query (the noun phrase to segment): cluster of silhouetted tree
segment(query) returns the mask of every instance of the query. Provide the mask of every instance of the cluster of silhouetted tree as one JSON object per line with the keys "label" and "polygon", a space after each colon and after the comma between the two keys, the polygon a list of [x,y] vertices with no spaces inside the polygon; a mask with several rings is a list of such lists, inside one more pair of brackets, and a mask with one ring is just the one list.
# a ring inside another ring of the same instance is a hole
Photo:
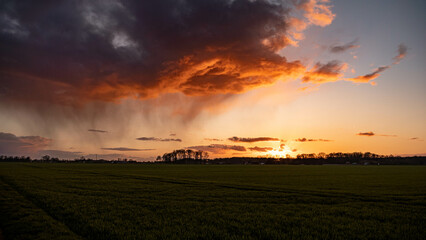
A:
{"label": "cluster of silhouetted tree", "polygon": [[165,153],[162,157],[160,156],[157,157],[157,161],[161,161],[165,163],[172,163],[197,164],[206,163],[208,159],[209,156],[207,152],[201,151],[196,151],[189,149],[181,149],[177,150],[172,151],[174,152],[169,153]]}

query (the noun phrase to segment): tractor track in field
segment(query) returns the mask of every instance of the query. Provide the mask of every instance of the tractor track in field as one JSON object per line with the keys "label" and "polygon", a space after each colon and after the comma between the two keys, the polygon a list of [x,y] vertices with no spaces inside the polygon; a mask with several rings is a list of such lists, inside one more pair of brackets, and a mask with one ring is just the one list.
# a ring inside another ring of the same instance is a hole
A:
{"label": "tractor track in field", "polygon": [[82,239],[86,239],[83,236],[76,232],[72,230],[68,224],[60,219],[51,214],[49,210],[43,207],[41,203],[30,194],[26,191],[11,181],[2,176],[0,176],[0,181],[1,181],[15,191],[25,199],[35,206],[55,221],[62,223],[67,229],[69,231]]}

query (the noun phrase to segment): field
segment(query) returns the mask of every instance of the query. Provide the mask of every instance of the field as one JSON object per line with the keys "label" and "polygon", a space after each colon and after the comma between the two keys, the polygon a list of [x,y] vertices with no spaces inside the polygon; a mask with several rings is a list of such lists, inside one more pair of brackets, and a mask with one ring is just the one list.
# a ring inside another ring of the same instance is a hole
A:
{"label": "field", "polygon": [[4,239],[423,239],[426,234],[426,166],[280,166],[205,165],[75,164],[21,163],[0,163],[0,224]]}

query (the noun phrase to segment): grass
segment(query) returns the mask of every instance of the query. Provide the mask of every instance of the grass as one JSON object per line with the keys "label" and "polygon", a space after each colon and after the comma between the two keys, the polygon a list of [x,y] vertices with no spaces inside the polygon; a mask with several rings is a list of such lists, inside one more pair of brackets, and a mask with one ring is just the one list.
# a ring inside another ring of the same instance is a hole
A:
{"label": "grass", "polygon": [[0,163],[0,225],[5,239],[221,239],[422,239],[426,234],[426,167],[422,166],[284,166],[196,165],[68,164],[17,163]]}

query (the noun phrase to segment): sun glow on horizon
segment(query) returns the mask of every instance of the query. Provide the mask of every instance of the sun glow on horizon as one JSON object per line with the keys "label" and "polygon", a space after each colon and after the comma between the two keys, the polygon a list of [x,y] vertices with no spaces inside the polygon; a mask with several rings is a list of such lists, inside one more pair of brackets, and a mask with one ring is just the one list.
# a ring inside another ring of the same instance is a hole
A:
{"label": "sun glow on horizon", "polygon": [[280,158],[289,158],[287,157],[291,156],[292,151],[289,149],[283,148],[285,149],[274,149],[267,152],[265,153],[267,154],[261,156],[267,157]]}

